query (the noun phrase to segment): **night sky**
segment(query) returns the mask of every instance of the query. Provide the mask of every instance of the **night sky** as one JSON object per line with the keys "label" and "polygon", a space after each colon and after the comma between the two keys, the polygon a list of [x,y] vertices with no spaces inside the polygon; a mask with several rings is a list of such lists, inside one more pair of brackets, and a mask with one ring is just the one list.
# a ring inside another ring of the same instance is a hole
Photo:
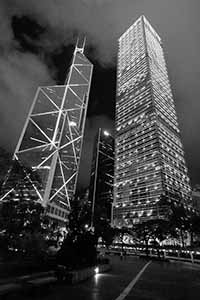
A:
{"label": "night sky", "polygon": [[200,23],[199,18],[200,2],[196,0],[48,0],[38,1],[34,0],[1,0],[0,5],[0,146],[11,152],[13,152],[35,93],[38,86],[60,84],[64,82],[70,63],[77,35],[86,35],[87,39],[85,53],[94,65],[94,70],[90,95],[79,181],[79,187],[87,186],[89,182],[89,174],[93,140],[99,126],[107,128],[114,133],[114,124],[117,38],[143,13],[162,38],[177,111],[183,144],[190,177],[193,185],[200,182],[200,160],[199,156],[200,142],[199,130],[200,126],[200,62],[199,58],[200,48]]}

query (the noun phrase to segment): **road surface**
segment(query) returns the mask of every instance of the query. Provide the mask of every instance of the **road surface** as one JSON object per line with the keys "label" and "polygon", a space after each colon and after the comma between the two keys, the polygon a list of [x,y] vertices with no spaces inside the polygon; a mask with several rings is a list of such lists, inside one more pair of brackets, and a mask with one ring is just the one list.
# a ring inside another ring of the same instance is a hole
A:
{"label": "road surface", "polygon": [[194,265],[188,263],[170,262],[162,262],[150,261],[134,257],[128,257],[122,261],[116,256],[111,258],[112,269],[108,273],[95,275],[95,276],[83,282],[72,286],[58,283],[36,289],[35,290],[24,295],[11,295],[1,299],[10,299],[31,300],[35,299],[40,300],[124,300],[182,300],[200,300],[200,266]]}

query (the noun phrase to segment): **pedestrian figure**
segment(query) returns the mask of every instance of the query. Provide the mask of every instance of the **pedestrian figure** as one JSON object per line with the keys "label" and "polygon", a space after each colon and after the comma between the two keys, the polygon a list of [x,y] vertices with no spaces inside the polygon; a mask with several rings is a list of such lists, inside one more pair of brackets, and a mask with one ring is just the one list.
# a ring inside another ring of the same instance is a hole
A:
{"label": "pedestrian figure", "polygon": [[123,260],[123,252],[120,252],[120,260]]}

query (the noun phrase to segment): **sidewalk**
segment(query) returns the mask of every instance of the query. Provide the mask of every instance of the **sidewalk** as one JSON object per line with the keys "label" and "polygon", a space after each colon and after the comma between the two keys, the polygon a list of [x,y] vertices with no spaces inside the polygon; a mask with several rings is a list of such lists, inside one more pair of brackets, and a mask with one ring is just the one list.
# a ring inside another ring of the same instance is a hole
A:
{"label": "sidewalk", "polygon": [[13,278],[8,278],[0,281],[0,295],[5,295],[5,294],[17,292],[21,290],[25,290],[47,284],[56,282],[58,280],[55,276],[54,271],[47,271],[49,272],[45,272],[35,273],[30,275],[20,276]]}

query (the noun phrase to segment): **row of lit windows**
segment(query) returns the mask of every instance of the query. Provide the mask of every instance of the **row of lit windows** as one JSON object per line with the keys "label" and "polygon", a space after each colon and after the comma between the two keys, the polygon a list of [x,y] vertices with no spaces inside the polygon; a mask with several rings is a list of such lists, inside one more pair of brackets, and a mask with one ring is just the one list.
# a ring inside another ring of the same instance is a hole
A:
{"label": "row of lit windows", "polygon": [[165,170],[171,172],[169,173],[183,179],[183,181],[186,180],[184,181],[189,181],[189,179],[186,175],[186,173],[183,173],[182,170],[179,169],[175,167],[170,165],[170,164],[165,163],[164,162],[163,167]]}
{"label": "row of lit windows", "polygon": [[133,99],[126,103],[128,105],[123,105],[122,108],[121,112],[117,112],[117,117],[118,119],[123,117],[130,118],[132,114],[134,116],[136,115],[138,110],[140,110],[146,105],[152,103],[152,96],[150,92],[149,91],[142,94],[138,97],[134,99]]}
{"label": "row of lit windows", "polygon": [[133,129],[116,137],[116,148],[121,145],[126,146],[128,147],[126,148],[131,148],[130,143],[134,142],[137,138],[141,138],[147,134],[151,135],[153,134],[155,130],[155,125],[153,120],[152,122],[148,122],[143,125],[140,125]]}
{"label": "row of lit windows", "polygon": [[155,80],[152,80],[153,90],[153,94],[157,96],[160,100],[160,98],[164,105],[168,107],[168,109],[175,113],[175,108],[174,103],[171,92],[169,92],[169,89],[161,89],[161,87],[159,81]]}
{"label": "row of lit windows", "polygon": [[121,47],[119,53],[118,58],[121,64],[122,62],[123,64],[123,59],[127,58],[125,57],[130,57],[133,53],[137,55],[137,53],[142,51],[144,48],[144,41],[142,37],[138,37],[137,40],[133,39],[126,45],[124,46],[126,47]]}
{"label": "row of lit windows", "polygon": [[48,206],[47,209],[47,213],[51,213],[50,214],[56,215],[64,219],[66,219],[68,215],[69,214],[64,211],[60,209],[53,206]]}
{"label": "row of lit windows", "polygon": [[179,130],[177,126],[176,126],[166,118],[165,118],[161,112],[159,110],[157,113],[158,117],[158,121],[162,122],[163,123],[171,130],[173,130],[177,133],[179,133]]}
{"label": "row of lit windows", "polygon": [[161,90],[170,94],[172,94],[168,92],[171,91],[170,85],[168,77],[167,70],[166,71],[161,69],[157,66],[150,64],[151,74],[153,84],[155,82],[157,82]]}
{"label": "row of lit windows", "polygon": [[119,39],[119,43],[120,47],[121,47],[129,42],[129,40],[133,38],[133,36],[137,36],[137,37],[141,35],[142,33],[142,28],[141,24],[142,24],[140,19],[138,19],[133,25],[129,27],[127,31],[123,33],[123,34]]}
{"label": "row of lit windows", "polygon": [[134,64],[130,62],[129,61],[129,65],[120,72],[120,70],[118,70],[118,85],[120,86],[127,82],[135,76],[137,76],[136,75],[148,70],[147,66],[148,66],[147,62],[147,58],[146,58],[145,54],[144,54],[139,57],[138,56],[138,60],[134,60]]}
{"label": "row of lit windows", "polygon": [[166,101],[167,99],[164,100],[163,98],[158,95],[154,94],[154,97],[156,106],[156,110],[162,111],[161,112],[162,114],[166,116],[165,117],[169,119],[171,122],[177,126],[178,126],[176,119],[177,121],[177,119],[175,111],[172,107],[170,109],[167,104],[166,106]]}
{"label": "row of lit windows", "polygon": [[148,21],[147,20],[144,16],[145,33],[146,32],[150,32],[150,33],[155,39],[159,41],[160,44],[161,42],[161,40],[159,36]]}
{"label": "row of lit windows", "polygon": [[[120,75],[118,79],[118,90],[122,90],[124,87],[124,89],[123,93],[128,94],[132,89],[134,92],[135,88],[135,82],[139,82],[148,76],[148,69],[145,62],[142,66],[135,69],[132,67],[129,71],[127,68],[127,71],[122,74],[124,75]],[[127,88],[130,87],[129,89]]]}
{"label": "row of lit windows", "polygon": [[118,81],[119,79],[118,85],[120,85],[124,83],[139,73],[147,68],[147,58],[145,54],[146,53],[140,53],[139,55],[135,56],[129,60],[127,66],[122,68],[120,64],[118,64]]}
{"label": "row of lit windows", "polygon": [[165,180],[163,181],[166,183],[167,183],[172,186],[177,186],[182,188],[183,189],[190,190],[189,180],[186,180],[181,178],[177,176],[174,176],[174,174],[168,173],[164,173]]}
{"label": "row of lit windows", "polygon": [[[122,163],[125,161],[130,160],[130,158],[135,159],[136,163],[139,164],[144,165],[145,161],[151,161],[152,159],[157,157],[159,153],[157,150],[158,149],[158,145],[155,143],[153,149],[152,147],[150,148],[145,152],[144,151],[140,149],[142,151],[138,151],[138,149],[136,149],[133,151],[129,152],[127,151],[119,152],[117,156],[116,154],[116,159],[117,163],[119,160],[121,164]],[[132,153],[131,154],[131,155],[128,154]],[[174,157],[173,159],[175,160]]]}
{"label": "row of lit windows", "polygon": [[143,53],[138,53],[138,55],[136,56],[132,56],[132,58],[127,61],[125,66],[122,67],[120,63],[118,63],[118,70],[117,68],[118,80],[120,77],[120,79],[122,83],[129,79],[131,77],[130,74],[133,73],[137,73],[137,70],[142,67],[143,69],[147,62],[147,58],[146,54],[142,52]]}
{"label": "row of lit windows", "polygon": [[117,112],[123,111],[127,111],[127,109],[131,110],[132,106],[137,103],[138,103],[144,98],[148,97],[148,96],[151,92],[149,85],[145,86],[143,86],[139,89],[134,92],[130,93],[129,93],[122,98],[123,100],[123,102],[121,101],[118,102],[116,106],[117,108]]}
{"label": "row of lit windows", "polygon": [[156,123],[158,124],[159,132],[163,134],[161,135],[165,135],[166,139],[168,139],[172,142],[174,143],[172,144],[176,144],[177,148],[177,150],[181,148],[182,150],[182,144],[180,140],[180,137],[176,135],[166,127],[160,122]]}
{"label": "row of lit windows", "polygon": [[[144,112],[149,114],[151,113],[153,108],[151,104],[151,99],[150,101],[146,103],[146,104],[142,106],[137,108],[136,112],[133,115],[131,114],[128,119],[128,117],[122,117],[122,118],[117,120],[116,124],[118,127],[117,126],[117,131],[119,131],[119,130],[127,127],[128,126],[137,126],[142,122],[144,122],[146,118],[142,117],[140,117]],[[119,125],[121,126],[118,126]]]}
{"label": "row of lit windows", "polygon": [[142,47],[141,48],[134,52],[134,54],[130,53],[122,58],[121,58],[119,63],[118,65],[118,69],[123,76],[123,73],[133,68],[140,62],[141,62],[142,58],[145,57],[145,49],[146,48]]}
{"label": "row of lit windows", "polygon": [[135,179],[138,182],[145,182],[145,177],[146,175],[146,180],[148,180],[148,176],[149,172],[154,173],[154,175],[157,175],[156,171],[160,171],[160,167],[156,160],[154,163],[147,164],[137,168],[137,170],[136,172],[136,168],[131,168],[133,169],[127,168],[116,170],[116,175],[115,173],[116,178],[116,182],[121,182],[121,179],[124,183],[128,178],[129,176],[132,181]]}
{"label": "row of lit windows", "polygon": [[188,188],[188,186],[189,186],[187,181],[179,176],[175,175],[174,173],[170,173],[168,169],[168,173],[165,173],[165,182],[166,182],[172,185],[176,185],[180,186],[184,188]]}
{"label": "row of lit windows", "polygon": [[[118,162],[123,163],[127,161],[128,160],[130,166],[130,161],[132,161],[134,162],[132,163],[142,167],[145,166],[150,168],[151,166],[154,167],[155,165],[155,161],[156,161],[158,156],[160,157],[159,153],[156,151],[148,151],[148,153],[144,153],[143,155],[138,155],[137,152],[133,152],[133,151],[129,153],[127,152],[119,153],[121,154],[116,157],[117,164],[116,166],[116,170],[118,170]],[[154,150],[157,148],[153,149]],[[131,157],[131,160],[130,159]]]}
{"label": "row of lit windows", "polygon": [[169,155],[167,151],[163,151],[162,149],[161,154],[161,156],[164,161],[171,164],[179,169],[185,174],[187,173],[187,170],[185,166],[185,163],[181,162],[182,161],[177,162],[177,160],[173,157],[170,155]]}
{"label": "row of lit windows", "polygon": [[190,186],[183,186],[177,185],[175,186],[174,182],[173,184],[165,183],[166,185],[166,189],[169,191],[175,192],[179,192],[182,191],[182,193],[186,196],[190,196],[191,189]]}
{"label": "row of lit windows", "polygon": [[162,147],[165,151],[166,149],[166,152],[178,160],[183,161],[183,156],[179,154],[172,149],[172,147],[169,147],[167,143],[166,144],[166,140],[165,142],[160,142],[161,149]]}
{"label": "row of lit windows", "polygon": [[[124,179],[124,181],[128,179],[129,178],[133,181],[135,186],[141,186],[149,184],[154,183],[158,177],[159,174],[155,172],[157,171],[156,168],[152,168],[148,170],[144,170],[144,169],[137,172],[127,170],[123,170],[123,172],[117,172],[116,175],[116,184],[122,180]],[[125,186],[124,184],[123,186]]]}
{"label": "row of lit windows", "polygon": [[166,136],[163,132],[159,130],[159,135],[160,139],[162,142],[162,143],[166,144],[166,147],[169,148],[169,147],[180,155],[183,156],[183,152],[182,148],[173,142],[169,137],[170,136]]}
{"label": "row of lit windows", "polygon": [[123,96],[119,97],[118,95],[117,100],[117,104],[115,105],[119,106],[124,105],[126,104],[124,102],[130,99],[133,99],[133,101],[138,94],[139,96],[141,92],[146,90],[149,89],[150,85],[150,80],[147,80],[141,87],[137,87],[137,89],[131,89],[131,94],[130,91],[130,90],[127,89],[125,93],[124,92]]}
{"label": "row of lit windows", "polygon": [[143,139],[149,136],[153,138],[155,136],[156,130],[154,123],[150,124],[147,125],[149,126],[138,126],[138,127],[131,130],[127,133],[119,136],[116,138],[116,147],[121,146],[125,147],[124,148],[124,150],[132,148],[132,143],[141,139]]}
{"label": "row of lit windows", "polygon": [[[183,156],[178,155],[176,152],[171,152],[167,151],[166,147],[162,147],[161,149],[160,147],[161,156],[167,161],[169,161],[175,165],[180,166],[178,165],[182,166],[185,166],[185,161],[183,157]],[[176,153],[176,155],[173,154]]]}
{"label": "row of lit windows", "polygon": [[[116,141],[116,145],[118,148],[119,149],[124,150],[124,151],[129,149],[129,151],[133,150],[133,145],[137,146],[147,142],[152,142],[152,139],[156,138],[157,136],[156,128],[154,127],[150,128],[146,128],[145,130],[143,130],[138,134],[137,135],[135,131],[131,131],[127,139],[119,139]],[[119,150],[118,151],[119,153]]]}
{"label": "row of lit windows", "polygon": [[[133,150],[129,152],[129,150],[118,151],[118,155],[116,155],[116,161],[120,161],[121,165],[125,163],[125,161],[127,165],[130,165],[131,160],[133,164],[136,163],[139,165],[139,164],[144,165],[146,164],[146,161],[150,161],[157,156],[157,150],[159,145],[156,140],[155,140],[154,144],[145,146],[145,150],[143,146],[143,148],[136,148]],[[131,156],[130,154],[131,152]]]}
{"label": "row of lit windows", "polygon": [[[134,123],[134,125],[139,125],[145,122],[148,117],[143,111],[141,114],[136,117],[135,118],[131,123]],[[128,122],[122,125],[118,126],[116,130],[119,131],[125,128],[125,127],[130,125],[130,123]]]}
{"label": "row of lit windows", "polygon": [[154,177],[149,181],[139,184],[137,182],[133,185],[129,186],[119,185],[121,186],[116,186],[117,188],[116,190],[119,196],[121,194],[126,195],[135,195],[139,193],[147,193],[148,191],[148,195],[149,195],[160,187],[161,187],[161,175]]}
{"label": "row of lit windows", "polygon": [[176,119],[176,117],[175,112],[171,113],[168,109],[168,108],[164,106],[166,105],[159,100],[161,99],[155,98],[154,99],[156,108],[156,112],[157,110],[159,114],[160,112],[164,118],[165,116],[166,121],[172,126],[176,126],[177,127],[178,125]]}
{"label": "row of lit windows", "polygon": [[131,209],[140,209],[145,207],[148,208],[148,207],[156,205],[159,200],[155,200],[157,197],[158,199],[160,195],[159,194],[152,196],[152,200],[151,198],[147,199],[147,198],[144,199],[140,198],[132,200],[130,200],[130,202],[126,204],[124,204],[124,197],[120,202],[116,201],[116,207],[113,208],[118,211],[118,213],[122,212],[125,213],[129,213]]}
{"label": "row of lit windows", "polygon": [[[157,158],[156,156],[154,160],[148,160],[146,161],[137,159],[131,160],[125,160],[125,161],[118,164],[117,163],[116,170],[119,170],[119,172],[124,172],[125,169],[130,169],[134,172],[132,173],[142,172],[146,172],[150,169],[155,168],[153,167],[157,166]],[[155,170],[158,170],[158,167],[156,167]],[[133,168],[134,166],[134,170]],[[149,157],[150,159],[150,156]]]}
{"label": "row of lit windows", "polygon": [[127,82],[120,87],[119,85],[118,91],[118,95],[120,95],[126,91],[130,91],[131,89],[135,89],[138,85],[145,81],[147,74],[145,71],[144,73],[136,75],[136,76],[132,78]]}
{"label": "row of lit windows", "polygon": [[156,98],[159,103],[160,101],[160,103],[163,109],[164,107],[165,109],[169,115],[171,117],[175,120],[177,120],[175,109],[173,104],[172,106],[169,102],[167,97],[165,95],[165,98],[158,93],[159,92],[154,90],[154,98]]}
{"label": "row of lit windows", "polygon": [[153,189],[146,191],[142,191],[144,192],[137,190],[135,191],[130,194],[131,193],[123,193],[119,191],[118,192],[115,198],[117,203],[123,203],[124,206],[126,206],[130,203],[136,204],[139,205],[147,203],[147,204],[151,202],[155,197],[159,197],[162,191],[161,186],[156,186],[155,189]]}
{"label": "row of lit windows", "polygon": [[130,97],[130,101],[126,101],[126,105],[122,105],[119,112],[118,108],[117,111],[117,117],[118,119],[122,117],[128,117],[128,119],[131,112],[133,116],[134,115],[137,113],[135,113],[134,108],[137,108],[143,105],[150,103],[152,99],[152,97],[149,90],[140,94],[142,95],[134,98]]}
{"label": "row of lit windows", "polygon": [[164,76],[164,77],[169,84],[167,69],[164,57],[162,53],[160,53],[160,56],[158,60],[155,56],[155,52],[151,50],[153,49],[148,49],[148,53],[149,61],[150,68],[153,74],[153,71],[159,73],[160,73],[161,77]]}

